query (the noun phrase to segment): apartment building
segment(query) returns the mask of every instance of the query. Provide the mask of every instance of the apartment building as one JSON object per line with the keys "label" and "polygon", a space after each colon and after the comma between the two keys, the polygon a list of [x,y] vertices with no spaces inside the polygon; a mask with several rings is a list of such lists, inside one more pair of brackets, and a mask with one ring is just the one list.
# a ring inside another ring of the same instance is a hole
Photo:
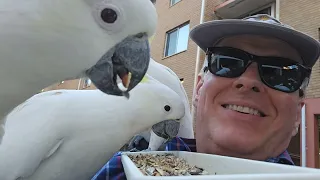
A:
{"label": "apartment building", "polygon": [[[320,1],[312,0],[300,1],[302,0],[157,0],[156,7],[159,16],[159,20],[156,33],[151,44],[151,50],[152,56],[156,61],[169,67],[178,75],[187,92],[190,102],[192,102],[192,97],[195,79],[202,65],[204,58],[204,52],[199,50],[195,43],[189,39],[189,32],[191,28],[203,22],[218,19],[238,19],[250,15],[261,13],[268,14],[274,17],[298,30],[306,33],[319,40],[320,32]],[[319,128],[320,110],[317,108],[320,103],[320,68],[318,62],[314,68],[310,84],[307,93],[307,98],[302,117],[302,123],[300,131],[298,135],[294,137],[290,145],[289,151],[297,165],[320,168],[319,161]],[[59,83],[44,89],[44,91],[54,89],[95,89],[88,78],[79,80],[73,80]]]}

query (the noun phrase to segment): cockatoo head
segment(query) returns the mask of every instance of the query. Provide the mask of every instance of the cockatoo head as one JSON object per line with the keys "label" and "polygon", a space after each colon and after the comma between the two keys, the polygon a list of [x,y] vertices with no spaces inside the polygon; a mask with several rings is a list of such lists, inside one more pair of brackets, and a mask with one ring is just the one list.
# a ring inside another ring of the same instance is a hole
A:
{"label": "cockatoo head", "polygon": [[[150,0],[95,0],[94,3],[89,2],[93,9],[93,16],[97,24],[109,34],[118,38],[119,43],[117,43],[108,51],[101,58],[96,65],[90,68],[86,71],[86,75],[90,78],[97,88],[108,94],[129,97],[128,92],[136,86],[141,80],[147,71],[149,63],[150,53],[148,38],[154,34],[157,16],[153,4],[156,1]],[[117,77],[119,77],[126,89],[125,91],[119,89],[117,85]]]}
{"label": "cockatoo head", "polygon": [[[111,95],[128,96],[128,92],[140,82],[148,68],[150,53],[148,38],[155,33],[157,22],[157,15],[153,0],[1,0],[0,5],[0,27],[0,37],[1,41],[0,48],[1,70],[0,75],[13,77],[9,81],[17,82],[38,87],[43,88],[59,81],[78,78],[84,75],[88,76],[97,88],[103,92]],[[116,82],[117,76],[119,76],[127,90],[124,92],[119,89]]]}
{"label": "cockatoo head", "polygon": [[[131,127],[136,126],[147,125],[144,127],[150,128],[154,125],[164,121],[168,121],[173,122],[178,124],[179,127],[180,119],[185,115],[185,110],[183,102],[178,94],[167,86],[161,83],[150,75],[146,74],[139,84],[136,88],[132,90],[132,96],[130,100],[125,103],[131,103],[127,109],[131,110],[130,112],[131,116],[136,117],[134,122],[135,126],[131,124]],[[141,129],[138,131],[147,130],[145,129]],[[143,117],[145,118],[138,118]],[[121,106],[124,107],[124,105]]]}
{"label": "cockatoo head", "polygon": [[[96,87],[107,94],[129,96],[128,92],[136,86],[141,80],[147,71],[149,63],[150,53],[148,38],[152,36],[155,30],[156,20],[156,13],[153,4],[156,0],[104,0],[106,1],[96,0],[97,3],[94,3],[93,15],[98,25],[108,33],[119,37],[121,41],[114,46],[101,58],[97,64],[86,71],[87,76],[91,79]],[[125,91],[119,89],[117,85],[117,77],[119,77],[126,89]],[[113,80],[109,78],[113,76]]]}

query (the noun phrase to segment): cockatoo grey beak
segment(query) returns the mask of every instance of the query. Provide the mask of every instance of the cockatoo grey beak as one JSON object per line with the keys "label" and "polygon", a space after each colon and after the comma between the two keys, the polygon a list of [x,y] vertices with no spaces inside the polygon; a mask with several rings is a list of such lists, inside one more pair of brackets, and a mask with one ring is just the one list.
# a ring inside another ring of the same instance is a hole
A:
{"label": "cockatoo grey beak", "polygon": [[151,129],[156,135],[165,139],[169,139],[175,137],[178,133],[180,126],[180,121],[176,120],[167,120],[163,121],[153,125]]}
{"label": "cockatoo grey beak", "polygon": [[[97,88],[103,92],[110,95],[123,96],[129,98],[129,91],[133,89],[143,78],[148,68],[150,59],[150,49],[147,34],[143,33],[138,34],[133,36],[128,37],[111,49],[105,54],[102,57],[96,64],[85,72],[88,77]],[[127,89],[119,89],[117,81],[117,77],[121,78],[123,86]]]}

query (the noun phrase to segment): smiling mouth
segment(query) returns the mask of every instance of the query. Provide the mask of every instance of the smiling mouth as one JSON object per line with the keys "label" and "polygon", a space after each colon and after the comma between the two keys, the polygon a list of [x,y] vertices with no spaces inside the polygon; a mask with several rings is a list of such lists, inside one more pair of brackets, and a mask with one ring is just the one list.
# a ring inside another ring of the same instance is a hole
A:
{"label": "smiling mouth", "polygon": [[220,106],[225,107],[223,108],[228,109],[239,112],[240,113],[253,115],[261,117],[265,117],[266,115],[262,112],[253,108],[248,107],[244,106],[235,105],[229,104],[224,104]]}

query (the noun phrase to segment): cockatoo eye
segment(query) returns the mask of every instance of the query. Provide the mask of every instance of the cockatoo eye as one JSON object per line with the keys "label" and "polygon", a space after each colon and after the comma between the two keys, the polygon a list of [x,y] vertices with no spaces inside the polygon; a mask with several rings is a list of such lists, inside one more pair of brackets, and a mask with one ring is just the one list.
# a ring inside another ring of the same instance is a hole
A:
{"label": "cockatoo eye", "polygon": [[106,8],[102,10],[101,13],[101,17],[103,21],[110,24],[115,22],[117,19],[117,12],[112,9],[108,8]]}
{"label": "cockatoo eye", "polygon": [[164,108],[166,112],[167,110],[167,112],[171,110],[171,107],[169,105],[165,105]]}
{"label": "cockatoo eye", "polygon": [[116,4],[111,3],[108,1],[102,1],[102,2],[95,4],[94,8],[93,9],[93,14],[94,18],[99,25],[105,30],[109,33],[117,33],[122,30],[124,25],[125,25],[126,19],[125,14],[122,10],[120,6],[119,8]]}

